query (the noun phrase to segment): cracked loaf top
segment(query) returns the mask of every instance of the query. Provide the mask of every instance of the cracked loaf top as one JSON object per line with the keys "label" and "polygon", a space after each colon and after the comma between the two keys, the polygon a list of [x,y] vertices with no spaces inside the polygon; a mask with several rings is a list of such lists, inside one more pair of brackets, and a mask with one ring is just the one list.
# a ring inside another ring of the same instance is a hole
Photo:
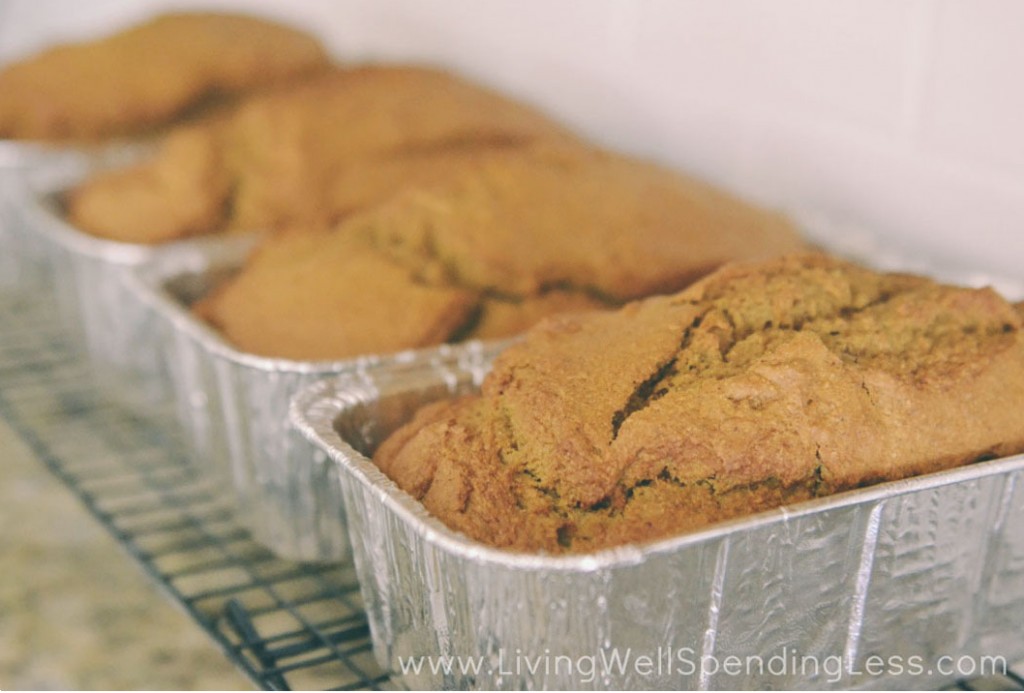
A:
{"label": "cracked loaf top", "polygon": [[947,287],[921,277],[879,273],[824,255],[797,255],[760,263],[729,265],[676,295],[639,301],[613,312],[551,318],[531,330],[525,341],[501,354],[480,395],[428,405],[379,447],[374,459],[381,469],[448,526],[484,543],[514,550],[576,553],[675,535],[722,520],[836,492],[1018,452],[1024,449],[1024,341],[1021,312],[992,291]]}
{"label": "cracked loaf top", "polygon": [[239,273],[195,308],[240,349],[256,354],[306,360],[326,360],[426,346],[469,338],[497,338],[519,333],[547,315],[563,311],[617,306],[636,297],[678,290],[730,259],[770,257],[803,247],[801,240],[782,216],[749,205],[707,185],[645,162],[579,146],[541,146],[512,150],[453,150],[444,155],[433,153],[422,160],[424,180],[326,232],[283,234],[264,244]]}

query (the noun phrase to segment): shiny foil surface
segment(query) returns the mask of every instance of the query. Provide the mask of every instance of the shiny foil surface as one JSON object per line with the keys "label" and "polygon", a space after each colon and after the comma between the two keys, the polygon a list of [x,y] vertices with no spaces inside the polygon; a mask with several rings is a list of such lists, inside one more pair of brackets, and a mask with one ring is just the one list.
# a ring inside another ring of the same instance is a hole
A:
{"label": "shiny foil surface", "polygon": [[189,311],[189,304],[204,294],[241,264],[255,237],[227,238],[222,243],[198,245],[166,253],[130,273],[130,290],[149,311],[144,321],[165,335],[160,356],[173,391],[176,409],[195,458],[204,461],[233,492],[243,521],[257,539],[281,557],[297,560],[331,562],[347,560],[350,552],[336,467],[292,428],[287,414],[291,398],[307,384],[340,373],[360,374],[449,363],[500,347],[475,342],[336,361],[312,362],[260,357],[237,350]]}
{"label": "shiny foil surface", "polygon": [[72,151],[43,157],[33,164],[0,172],[0,219],[4,227],[5,258],[0,264],[5,275],[4,286],[8,280],[20,290],[54,292],[61,320],[88,358],[99,386],[132,405],[150,405],[166,401],[170,395],[167,378],[162,372],[158,331],[125,283],[126,269],[146,262],[180,244],[153,246],[122,243],[98,238],[72,227],[64,218],[60,199],[62,192],[103,166],[118,165],[134,160],[144,149],[122,148],[101,153]]}
{"label": "shiny foil surface", "polygon": [[[656,543],[567,557],[519,554],[492,549],[448,529],[382,474],[366,455],[423,404],[477,389],[489,365],[484,356],[433,368],[342,375],[310,386],[294,400],[291,415],[297,427],[335,464],[378,661],[412,688],[548,689],[924,688],[951,683],[958,676],[942,673],[943,657],[1005,656],[1011,664],[1024,653],[1020,629],[1024,616],[1024,456],[987,462],[783,508]],[[459,667],[475,661],[475,672]]]}
{"label": "shiny foil surface", "polygon": [[[141,404],[173,400],[198,463],[223,480],[255,537],[281,556],[300,560],[341,561],[353,553],[368,610],[377,658],[410,686],[458,688],[860,688],[936,686],[956,679],[929,666],[942,656],[1024,656],[1018,629],[1024,615],[1024,533],[1012,531],[1024,521],[1023,459],[994,461],[779,510],[655,544],[568,558],[520,555],[488,549],[446,529],[378,472],[364,455],[425,402],[477,388],[500,346],[475,343],[328,363],[275,360],[240,353],[188,312],[187,305],[240,264],[254,236],[215,238],[150,247],[100,240],[74,229],[62,219],[58,195],[97,164],[79,156],[0,171],[1,286],[9,282],[56,291],[64,320],[78,333],[102,384]],[[912,269],[972,285],[991,283],[1015,301],[1024,297],[1020,282],[945,269],[920,256],[880,251],[872,236],[812,214],[800,217],[811,238],[842,254],[885,269]],[[730,657],[759,657],[782,673],[747,671],[736,675],[704,665]],[[478,658],[474,672],[421,659],[418,673],[410,660],[424,655]],[[872,657],[903,658],[903,673],[890,666],[879,676],[865,670]],[[817,672],[797,671],[799,657],[818,660]],[[908,673],[909,658],[922,658],[925,671]],[[290,414],[305,437],[289,424],[289,401],[301,390]]]}
{"label": "shiny foil surface", "polygon": [[9,290],[33,289],[47,285],[45,246],[41,244],[36,235],[22,225],[21,218],[24,206],[34,204],[34,196],[27,180],[38,167],[52,170],[75,166],[75,163],[65,161],[83,158],[73,150],[50,148],[35,144],[0,139],[0,289]]}

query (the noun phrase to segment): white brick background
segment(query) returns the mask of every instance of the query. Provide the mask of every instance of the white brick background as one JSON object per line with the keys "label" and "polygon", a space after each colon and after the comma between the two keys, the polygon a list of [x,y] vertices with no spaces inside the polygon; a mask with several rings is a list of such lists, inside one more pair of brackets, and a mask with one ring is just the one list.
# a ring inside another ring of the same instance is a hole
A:
{"label": "white brick background", "polygon": [[540,105],[604,143],[693,171],[759,200],[787,208],[811,207],[876,228],[892,242],[943,262],[985,268],[1024,279],[1024,259],[1024,1],[1002,0],[334,0],[175,2],[164,0],[8,0],[0,3],[0,60],[22,55],[51,41],[95,34],[167,6],[227,6],[290,18],[322,34],[342,59],[398,58],[417,59],[454,67]]}

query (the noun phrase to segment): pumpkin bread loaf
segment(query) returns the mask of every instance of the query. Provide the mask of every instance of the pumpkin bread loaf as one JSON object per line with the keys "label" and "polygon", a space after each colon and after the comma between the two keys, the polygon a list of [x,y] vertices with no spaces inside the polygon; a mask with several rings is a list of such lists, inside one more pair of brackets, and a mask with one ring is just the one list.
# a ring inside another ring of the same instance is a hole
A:
{"label": "pumpkin bread loaf", "polygon": [[137,134],[166,124],[207,103],[325,68],[329,59],[318,41],[304,32],[263,19],[241,15],[193,12],[166,14],[116,34],[89,42],[58,46],[0,69],[0,138],[44,140],[95,140],[112,136]]}
{"label": "pumpkin bread loaf", "polygon": [[255,354],[305,360],[340,359],[368,353],[390,352],[469,338],[496,338],[520,333],[545,315],[572,310],[613,307],[641,296],[677,290],[732,259],[768,257],[802,248],[802,241],[783,217],[744,203],[712,187],[648,163],[578,146],[549,146],[515,150],[466,152],[446,157],[446,173],[437,183],[414,186],[322,233],[281,234],[264,244],[238,274],[195,306],[198,314],[218,328],[237,348]]}
{"label": "pumpkin bread loaf", "polygon": [[380,446],[373,458],[382,470],[449,527],[489,545],[520,551],[576,553],[673,536],[723,520],[874,483],[931,472],[1024,450],[1024,336],[1021,311],[990,290],[948,287],[922,277],[879,273],[828,256],[803,254],[757,263],[729,265],[676,295],[634,302],[617,311],[548,318],[498,358],[479,395],[428,405]]}
{"label": "pumpkin bread loaf", "polygon": [[385,65],[325,70],[301,82],[254,96],[230,111],[167,136],[154,158],[129,168],[99,173],[68,193],[66,202],[68,217],[75,226],[99,237],[129,242],[155,243],[231,229],[252,231],[333,221],[385,199],[406,185],[430,181],[442,175],[449,161],[477,151],[514,150],[542,141],[571,141],[576,139],[558,124],[523,104],[439,70],[413,66]]}

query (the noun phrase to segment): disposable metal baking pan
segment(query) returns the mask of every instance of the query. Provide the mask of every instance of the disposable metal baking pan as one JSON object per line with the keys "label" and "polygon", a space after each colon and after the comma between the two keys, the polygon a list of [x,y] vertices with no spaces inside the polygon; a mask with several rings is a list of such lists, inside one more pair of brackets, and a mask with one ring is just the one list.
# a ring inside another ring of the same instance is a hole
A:
{"label": "disposable metal baking pan", "polygon": [[67,146],[38,142],[0,140],[0,289],[7,290],[19,289],[26,290],[35,289],[53,282],[49,272],[47,247],[31,230],[17,224],[19,208],[30,202],[33,196],[31,181],[38,176],[43,179],[66,176],[74,177],[74,172],[94,169],[118,164],[137,158],[141,152],[151,150],[152,145],[126,142],[87,146]]}
{"label": "disposable metal baking pan", "polygon": [[26,170],[38,166],[58,166],[60,161],[81,158],[77,152],[18,142],[0,140],[0,289],[7,290],[36,288],[45,283],[45,256],[42,245],[33,242],[33,237],[16,225],[16,205],[23,202],[27,192],[23,184]]}
{"label": "disposable metal baking pan", "polygon": [[146,321],[166,336],[162,356],[173,387],[177,412],[195,456],[210,463],[214,472],[231,485],[242,520],[254,537],[281,557],[297,560],[331,562],[347,560],[350,552],[336,468],[289,425],[288,412],[291,397],[307,384],[338,373],[367,373],[379,370],[399,370],[475,360],[500,349],[504,343],[471,342],[345,360],[312,362],[260,357],[239,351],[189,311],[189,305],[241,265],[248,248],[223,245],[186,248],[162,255],[128,273],[131,290],[150,309]]}
{"label": "disposable metal baking pan", "polygon": [[[100,168],[98,156],[53,157],[47,163],[20,170],[8,184],[5,226],[18,249],[18,264],[38,265],[36,272],[45,276],[40,282],[30,282],[34,290],[54,292],[61,320],[87,355],[99,385],[130,404],[151,406],[169,401],[171,394],[160,351],[163,337],[150,314],[125,285],[126,269],[148,262],[161,255],[196,246],[222,243],[221,238],[211,237],[154,245],[132,244],[97,238],[74,227],[65,220],[61,202],[61,193]],[[105,165],[127,161],[139,155],[139,149],[104,154]]]}
{"label": "disposable metal baking pan", "polygon": [[949,683],[979,667],[998,667],[997,655],[1010,663],[1024,654],[1024,475],[1024,456],[992,461],[783,508],[656,543],[567,557],[518,554],[492,549],[449,530],[385,477],[366,455],[425,403],[477,390],[489,363],[484,360],[410,372],[353,373],[316,383],[295,398],[291,414],[296,426],[336,464],[376,657],[382,666],[411,688],[566,689],[925,688]]}
{"label": "disposable metal baking pan", "polygon": [[0,139],[0,169],[23,169],[51,163],[56,160],[65,159],[69,157],[101,161],[112,156],[117,159],[121,152],[134,146],[124,141],[103,144],[83,145],[52,143],[43,141]]}
{"label": "disposable metal baking pan", "polygon": [[[346,529],[342,523],[342,502],[333,466],[288,424],[288,399],[308,383],[339,373],[368,373],[379,369],[408,371],[418,366],[476,361],[481,354],[497,353],[506,343],[446,345],[430,349],[327,362],[308,362],[259,357],[237,350],[189,311],[187,306],[239,266],[248,250],[245,246],[196,245],[160,255],[128,272],[129,291],[150,308],[143,322],[160,336],[165,348],[161,351],[162,367],[173,387],[177,412],[195,457],[203,461],[232,488],[244,521],[257,539],[282,557],[310,561],[342,561],[349,553]],[[871,237],[850,227],[831,228],[826,219],[807,216],[801,222],[814,229],[814,237],[822,241],[841,238],[855,252],[874,253]]]}

